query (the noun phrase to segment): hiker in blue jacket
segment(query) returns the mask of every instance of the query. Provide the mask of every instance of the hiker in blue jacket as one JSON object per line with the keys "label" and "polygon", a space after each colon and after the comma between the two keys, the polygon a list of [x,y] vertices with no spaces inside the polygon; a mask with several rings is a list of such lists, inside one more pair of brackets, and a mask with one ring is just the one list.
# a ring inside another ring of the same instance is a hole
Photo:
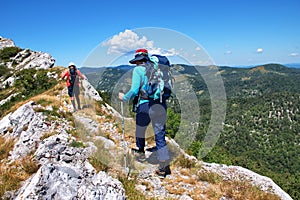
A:
{"label": "hiker in blue jacket", "polygon": [[145,49],[138,49],[135,53],[135,58],[129,61],[132,64],[137,64],[133,71],[132,78],[132,82],[130,90],[125,94],[121,92],[119,94],[119,99],[123,101],[127,101],[134,98],[138,95],[139,99],[137,103],[138,105],[136,113],[136,145],[139,149],[135,151],[137,158],[141,161],[145,161],[145,134],[147,127],[152,120],[152,125],[154,130],[155,136],[156,146],[159,164],[156,174],[161,177],[165,177],[166,175],[171,174],[169,163],[170,158],[165,138],[166,118],[166,109],[167,111],[166,101],[160,102],[147,97],[146,95],[143,95],[141,91],[147,91],[148,79],[146,73],[150,60],[148,56],[148,51]]}

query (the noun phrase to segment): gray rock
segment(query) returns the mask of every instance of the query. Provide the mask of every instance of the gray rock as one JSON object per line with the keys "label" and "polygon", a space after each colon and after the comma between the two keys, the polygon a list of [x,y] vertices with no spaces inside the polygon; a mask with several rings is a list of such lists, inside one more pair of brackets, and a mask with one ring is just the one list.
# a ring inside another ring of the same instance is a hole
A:
{"label": "gray rock", "polygon": [[7,47],[11,47],[15,46],[14,43],[11,39],[5,38],[4,38],[0,36],[0,50]]}
{"label": "gray rock", "polygon": [[27,49],[18,53],[13,59],[13,63],[8,63],[8,66],[6,67],[13,68],[19,70],[32,68],[39,69],[46,69],[51,68],[54,66],[55,60],[49,53],[39,52],[32,51],[28,49]]}
{"label": "gray rock", "polygon": [[[96,174],[92,166],[87,163],[85,163],[80,166],[74,166],[70,164],[62,164],[48,163],[40,168],[36,174],[26,181],[22,188],[18,191],[16,199],[78,199],[112,199],[121,200],[125,199],[125,191],[122,186],[121,182],[117,180],[112,178],[103,172]],[[86,174],[86,177],[82,177],[82,174]]]}
{"label": "gray rock", "polygon": [[86,77],[85,78],[85,79],[81,81],[82,83],[82,85],[85,90],[84,94],[86,98],[90,99],[94,99],[96,101],[102,101],[102,99],[99,94],[96,90],[88,81]]}

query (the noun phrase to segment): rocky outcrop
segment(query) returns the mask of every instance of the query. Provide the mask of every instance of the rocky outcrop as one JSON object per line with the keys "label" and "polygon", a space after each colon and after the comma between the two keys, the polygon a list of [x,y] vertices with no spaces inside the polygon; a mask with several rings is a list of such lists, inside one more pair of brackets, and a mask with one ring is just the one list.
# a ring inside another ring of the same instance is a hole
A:
{"label": "rocky outcrop", "polygon": [[252,171],[242,167],[238,166],[229,166],[220,164],[212,163],[207,163],[203,162],[202,165],[202,170],[216,173],[222,176],[224,181],[235,181],[250,182],[251,184],[256,186],[260,188],[261,190],[275,194],[281,198],[283,200],[292,200],[292,198],[269,178],[264,176],[262,176]]}
{"label": "rocky outcrop", "polygon": [[111,177],[104,172],[97,173],[93,166],[87,160],[93,150],[93,147],[81,148],[70,147],[69,135],[66,133],[62,133],[50,137],[44,140],[39,146],[39,147],[35,153],[36,158],[42,165],[37,172],[31,178],[27,180],[17,194],[16,199],[117,199],[125,199],[125,192],[122,186],[121,182]]}
{"label": "rocky outcrop", "polygon": [[46,69],[51,68],[54,66],[55,60],[49,53],[39,52],[32,51],[28,49],[24,50],[23,50],[16,55],[12,60],[14,61],[7,63],[8,68],[19,70],[24,69],[34,68],[37,69]]}
{"label": "rocky outcrop", "polygon": [[22,106],[14,112],[7,115],[0,122],[0,136],[15,138],[17,141],[8,159],[11,163],[16,160],[20,159],[33,152],[37,163],[41,166],[36,173],[23,184],[22,188],[15,193],[11,192],[6,194],[6,198],[15,199],[114,199],[118,200],[125,199],[125,191],[120,181],[115,179],[103,172],[97,173],[93,166],[89,163],[88,159],[97,148],[92,144],[85,147],[72,147],[72,142],[77,142],[75,138],[67,132],[73,129],[69,122],[63,119],[59,119],[52,121],[46,121],[46,118],[42,112],[36,112],[34,108],[38,107],[32,100]]}
{"label": "rocky outcrop", "polygon": [[84,93],[85,97],[86,97],[90,99],[92,99],[96,101],[102,101],[102,99],[99,94],[96,90],[90,83],[85,76],[85,79],[81,81],[83,88],[85,88],[85,95]]}
{"label": "rocky outcrop", "polygon": [[[55,59],[48,53],[40,52],[33,51],[29,49],[24,49],[8,60],[7,60],[0,62],[0,65],[6,66],[8,69],[8,73],[5,74],[5,76],[1,76],[4,74],[0,74],[0,87],[4,89],[5,88],[13,85],[16,79],[14,75],[15,73],[24,69],[28,69],[33,68],[38,70],[39,69],[46,69],[51,68],[53,67],[55,63]],[[13,41],[9,39],[0,37],[0,50],[7,47],[11,47],[15,46]]]}
{"label": "rocky outcrop", "polygon": [[125,199],[124,194],[124,190],[121,183],[117,180],[112,178],[103,172],[96,173],[92,166],[87,162],[78,167],[68,164],[59,164],[49,163],[41,167],[35,175],[25,182],[23,186],[19,191],[17,197],[14,199],[26,199],[30,200],[47,199],[103,199],[122,200]]}
{"label": "rocky outcrop", "polygon": [[15,93],[8,96],[8,97],[0,101],[0,106],[11,100],[11,99],[19,94],[20,93]]}
{"label": "rocky outcrop", "polygon": [[13,41],[12,40],[7,38],[2,38],[4,37],[0,36],[0,50],[7,47],[11,47],[15,46]]}

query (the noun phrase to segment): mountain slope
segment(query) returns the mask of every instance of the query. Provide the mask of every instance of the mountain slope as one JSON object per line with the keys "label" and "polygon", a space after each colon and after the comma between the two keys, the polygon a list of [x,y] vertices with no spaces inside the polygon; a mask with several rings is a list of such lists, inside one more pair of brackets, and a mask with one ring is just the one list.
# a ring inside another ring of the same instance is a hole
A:
{"label": "mountain slope", "polygon": [[[127,193],[126,189],[128,182],[127,178],[115,175],[124,173],[122,158],[123,149],[121,141],[121,131],[115,124],[120,122],[120,115],[109,106],[100,102],[96,103],[85,98],[84,109],[72,114],[68,112],[68,104],[63,103],[59,109],[55,108],[61,97],[66,102],[67,90],[59,85],[41,95],[36,96],[0,121],[0,131],[5,138],[12,137],[17,141],[7,157],[2,160],[1,169],[10,163],[16,164],[24,159],[31,160],[37,165],[36,170],[17,192],[5,192],[6,197],[31,199],[35,197],[42,198],[84,198],[93,199],[105,195],[105,198],[120,199],[126,192],[128,199],[131,199],[131,193]],[[142,199],[146,199],[146,196],[161,199],[169,198],[176,199],[203,199],[219,199],[223,197],[232,197],[243,196],[245,192],[254,199],[281,199],[269,193],[264,193],[250,185],[257,185],[266,191],[275,193],[283,199],[290,199],[288,195],[284,192],[269,179],[241,168],[200,162],[184,153],[174,140],[168,140],[168,146],[176,157],[172,165],[173,174],[162,181],[153,174],[156,167],[154,156],[151,152],[147,152],[148,162],[139,164],[130,154],[127,155],[129,175],[135,182],[138,191],[145,195]],[[126,134],[126,141],[128,148],[134,144],[134,137]],[[126,119],[125,125],[128,129],[133,119]],[[106,170],[113,178],[100,171],[95,173],[95,169]],[[125,191],[119,182],[114,178],[119,178],[125,185]],[[149,149],[153,144],[153,139],[149,138],[148,143]],[[100,188],[105,188],[111,192],[107,194]],[[56,92],[62,88],[62,93]],[[71,188],[62,190],[58,188]],[[84,86],[83,90],[88,90]],[[89,185],[92,180],[93,185]],[[229,191],[237,190],[233,193]],[[242,184],[244,189],[240,188]]]}
{"label": "mountain slope", "polygon": [[[239,165],[247,168],[259,173],[270,177],[294,198],[296,199],[300,198],[300,172],[299,147],[300,139],[299,134],[300,126],[299,119],[300,91],[299,87],[300,83],[300,69],[290,68],[277,64],[268,64],[249,68],[242,68],[220,67],[217,72],[222,78],[226,92],[227,100],[226,118],[222,132],[217,144],[211,152],[203,160],[209,162],[223,163],[229,165]],[[192,90],[198,97],[201,116],[200,126],[197,131],[196,139],[186,150],[194,156],[198,156],[211,119],[211,104],[210,95],[206,84],[196,67],[184,65],[173,65],[173,69],[175,76],[175,80],[179,85],[183,76],[192,86]],[[115,86],[122,77],[121,83],[127,83],[130,77],[130,71],[116,68],[109,68],[102,73],[98,78],[98,84],[94,85],[100,90],[106,92],[109,101]],[[176,101],[176,97],[169,102],[169,108],[173,111],[169,113],[167,130],[170,136],[175,137],[180,121],[180,106]]]}
{"label": "mountain slope", "polygon": [[[149,130],[147,140],[147,161],[143,163],[137,161],[130,150],[135,146],[134,127],[134,119],[125,117],[125,143],[122,138],[121,116],[115,109],[103,101],[97,92],[87,79],[81,81],[81,99],[83,110],[72,112],[65,84],[59,80],[59,75],[64,68],[48,65],[44,68],[42,63],[37,65],[35,59],[24,60],[30,57],[24,56],[22,49],[14,48],[5,49],[0,53],[8,56],[1,57],[1,68],[4,72],[0,78],[6,83],[2,85],[1,93],[0,134],[0,152],[1,196],[8,199],[99,199],[103,198],[110,199],[219,199],[249,198],[254,199],[290,199],[292,198],[270,179],[240,167],[206,163],[186,154],[173,139],[168,139],[168,145],[173,159],[171,165],[172,175],[162,180],[157,177],[154,172],[157,166],[157,162],[154,149],[154,137]],[[124,168],[124,145],[126,145],[126,168]],[[51,56],[45,58],[51,63]],[[112,72],[119,69],[113,67]],[[119,76],[124,72],[119,71]]]}

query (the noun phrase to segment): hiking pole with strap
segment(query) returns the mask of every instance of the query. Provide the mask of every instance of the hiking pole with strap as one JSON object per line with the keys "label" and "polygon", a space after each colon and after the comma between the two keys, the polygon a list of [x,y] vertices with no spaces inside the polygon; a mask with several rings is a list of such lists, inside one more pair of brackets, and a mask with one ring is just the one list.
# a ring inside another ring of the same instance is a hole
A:
{"label": "hiking pole with strap", "polygon": [[124,152],[124,171],[126,174],[126,145],[125,136],[125,132],[124,128],[125,130],[124,121],[124,114],[123,101],[121,101],[121,107],[122,123],[122,137]]}

